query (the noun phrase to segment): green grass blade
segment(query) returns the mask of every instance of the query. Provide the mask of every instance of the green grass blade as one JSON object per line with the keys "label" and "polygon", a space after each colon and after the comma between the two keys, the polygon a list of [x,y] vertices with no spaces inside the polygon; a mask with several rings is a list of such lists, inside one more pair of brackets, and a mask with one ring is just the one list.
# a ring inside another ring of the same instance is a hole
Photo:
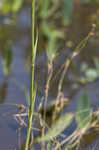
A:
{"label": "green grass blade", "polygon": [[38,142],[48,141],[54,138],[60,134],[64,129],[68,127],[68,126],[71,122],[73,118],[73,114],[69,113],[70,114],[66,114],[59,118],[59,119],[48,131],[45,135],[45,136],[38,139]]}
{"label": "green grass blade", "polygon": [[83,91],[83,92],[79,100],[78,101],[77,108],[77,112],[76,117],[78,128],[80,128],[80,129],[85,127],[86,125],[90,124],[90,119],[89,118],[91,111],[91,104],[90,99],[88,95],[87,91]]}

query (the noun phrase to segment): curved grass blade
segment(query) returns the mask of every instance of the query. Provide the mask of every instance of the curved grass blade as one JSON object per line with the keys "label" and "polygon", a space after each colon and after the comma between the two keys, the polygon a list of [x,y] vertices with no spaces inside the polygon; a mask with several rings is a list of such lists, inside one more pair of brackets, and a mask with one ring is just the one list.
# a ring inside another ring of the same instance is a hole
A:
{"label": "curved grass blade", "polygon": [[83,128],[87,125],[90,124],[90,120],[91,122],[90,118],[90,114],[92,109],[91,108],[91,104],[90,99],[88,95],[87,91],[83,91],[83,92],[79,100],[78,99],[77,110],[76,117],[78,128],[82,129]]}
{"label": "curved grass blade", "polygon": [[67,113],[69,114],[66,114],[59,118],[59,119],[48,131],[45,135],[46,136],[38,138],[38,142],[48,141],[54,138],[60,134],[64,129],[68,127],[71,122],[73,118],[73,114],[71,113]]}

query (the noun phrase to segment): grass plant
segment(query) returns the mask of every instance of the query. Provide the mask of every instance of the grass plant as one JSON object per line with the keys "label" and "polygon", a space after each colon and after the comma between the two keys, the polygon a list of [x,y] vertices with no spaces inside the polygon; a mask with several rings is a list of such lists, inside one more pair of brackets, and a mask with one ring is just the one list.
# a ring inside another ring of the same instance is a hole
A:
{"label": "grass plant", "polygon": [[[58,101],[47,107],[47,102],[49,94],[50,82],[53,76],[53,62],[55,58],[56,54],[56,51],[54,51],[56,41],[56,37],[60,37],[60,32],[57,32],[53,31],[53,37],[51,32],[47,32],[49,39],[49,51],[46,53],[50,53],[48,55],[48,75],[45,87],[44,108],[45,109],[41,108],[41,114],[44,110],[43,116],[41,121],[43,122],[44,121],[45,122],[39,130],[41,131],[41,135],[38,136],[36,142],[41,143],[43,149],[45,149],[45,142],[49,142],[47,146],[48,150],[52,150],[54,146],[54,150],[62,149],[62,145],[66,144],[66,150],[75,149],[79,149],[80,147],[81,142],[87,138],[84,136],[91,136],[92,129],[99,130],[99,110],[92,112],[91,107],[90,100],[87,94],[88,93],[84,93],[78,103],[78,105],[76,113],[67,113],[64,115],[58,116],[58,115],[67,104],[69,100],[65,97],[62,94],[62,87],[64,79],[64,78],[73,58],[77,56],[86,45],[90,37],[94,35],[94,33],[95,25],[93,25],[91,30],[85,38],[78,45],[70,56],[68,56],[68,57],[63,65],[60,70],[63,69],[59,82],[57,96],[55,100]],[[31,19],[32,29],[32,52],[31,63],[30,84],[30,96],[29,109],[29,113],[23,113],[14,115],[15,117],[19,116],[21,121],[21,116],[28,116],[28,122],[27,133],[25,143],[24,150],[28,150],[29,148],[29,143],[31,134],[31,130],[34,129],[32,126],[33,115],[37,114],[36,115],[36,117],[39,117],[40,111],[34,114],[34,107],[36,96],[37,87],[34,79],[35,71],[35,62],[37,49],[38,37],[38,31],[36,37],[36,41],[35,38],[35,6],[36,0],[32,0],[32,15]],[[71,135],[60,142],[57,140],[57,136],[60,136],[62,131],[63,131],[69,126],[73,119],[75,119],[77,124],[77,127]],[[48,8],[51,1],[49,0],[45,0],[44,6],[42,10],[41,16],[46,19],[46,18],[48,14]],[[4,62],[5,75],[9,73],[9,70],[5,70],[8,69],[11,63],[7,58],[5,54],[6,60],[8,62]],[[21,105],[10,103],[10,105],[18,107],[20,111],[21,110],[28,109],[22,105]],[[46,120],[48,119],[47,116],[47,112],[51,114],[52,120],[49,121],[51,125],[48,124]],[[96,62],[96,66],[97,70],[99,69],[97,60]],[[22,91],[25,87],[21,87]],[[9,105],[9,103],[5,103],[5,105]],[[47,128],[47,132],[45,132],[45,128]],[[9,54],[11,59],[12,54]],[[47,30],[49,27],[46,26]],[[65,7],[64,10],[65,12]],[[70,15],[71,17],[71,12]],[[58,144],[55,143],[57,142]]]}
{"label": "grass plant", "polygon": [[[36,56],[37,45],[38,39],[38,34],[36,37],[36,41],[35,43],[34,35],[35,17],[35,0],[33,0],[32,3],[32,51],[31,68],[30,85],[30,105],[29,109],[28,124],[26,139],[25,146],[25,150],[28,150],[29,146],[29,142],[31,131],[32,125],[32,121],[34,110],[34,106],[36,95],[36,90],[37,88],[34,79],[35,60]],[[93,27],[90,33],[88,33],[87,37],[82,41],[81,42],[76,48],[73,52],[67,59],[64,65],[64,67],[63,71],[61,75],[60,82],[59,80],[58,92],[56,100],[59,100],[60,98],[60,93],[62,92],[62,88],[64,77],[71,62],[73,58],[79,54],[80,52],[85,46],[88,40],[93,33],[94,29],[94,27]],[[60,126],[60,124],[56,122],[56,124],[54,126],[52,125],[53,128],[52,128],[48,130],[47,134],[45,134],[45,124],[43,124],[41,131],[42,139],[41,137],[37,138],[39,139],[38,142],[41,141],[42,147],[44,150],[45,146],[45,142],[46,140],[49,141],[51,140],[50,137],[52,138],[51,130],[53,129],[53,137],[55,137],[60,134],[61,131],[60,130],[57,134],[57,130],[61,129]],[[53,72],[53,61],[54,57],[52,57],[48,63],[48,76],[46,84],[45,95],[45,107],[43,108],[46,108],[44,111],[44,123],[46,119],[46,110],[49,89],[50,80],[51,80]],[[77,142],[79,141],[79,135],[78,133],[76,137],[76,135],[76,134],[78,130],[74,132],[74,134],[72,138],[71,136],[72,141],[75,141],[76,138],[78,139]],[[65,118],[69,119],[68,115],[70,115],[71,114],[67,114],[67,117],[64,118],[64,116],[63,116],[59,118],[61,119],[59,119],[62,124],[62,117],[63,117],[63,123],[65,120]],[[64,128],[71,123],[69,121],[68,125],[67,123],[63,124],[66,126]],[[55,114],[53,112],[54,116],[56,113],[57,107],[57,102],[56,105]],[[74,116],[71,116],[70,121],[73,117]],[[75,145],[78,143],[72,143]],[[81,114],[84,115],[84,114],[85,113]],[[60,145],[59,148],[61,148]],[[82,112],[84,111],[83,109]],[[52,118],[54,117],[53,115]],[[56,148],[57,150],[57,147]]]}
{"label": "grass plant", "polygon": [[32,52],[31,67],[30,82],[30,103],[29,112],[28,121],[28,125],[26,139],[25,146],[25,150],[28,150],[29,144],[30,135],[31,133],[32,121],[34,109],[34,105],[36,96],[36,88],[37,90],[36,84],[34,80],[34,74],[35,62],[36,54],[37,46],[38,36],[37,34],[36,41],[35,43],[34,34],[35,20],[35,0],[32,0],[32,19],[31,17],[32,23]]}

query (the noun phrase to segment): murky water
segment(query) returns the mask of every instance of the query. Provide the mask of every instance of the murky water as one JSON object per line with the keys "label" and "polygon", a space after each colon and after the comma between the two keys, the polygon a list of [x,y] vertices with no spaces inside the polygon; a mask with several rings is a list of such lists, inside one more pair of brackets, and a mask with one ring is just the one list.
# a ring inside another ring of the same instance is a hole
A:
{"label": "murky water", "polygon": [[[13,64],[12,73],[11,77],[7,79],[4,75],[2,69],[2,60],[1,62],[2,57],[0,57],[0,103],[4,105],[0,105],[0,149],[5,150],[13,150],[18,149],[19,140],[19,134],[18,130],[19,126],[15,120],[13,116],[13,114],[14,114],[18,113],[18,109],[15,106],[11,105],[6,105],[6,103],[14,104],[22,104],[26,105],[26,102],[24,92],[21,88],[21,84],[29,90],[30,81],[29,80],[30,77],[29,68],[27,72],[25,67],[27,62],[28,57],[27,57],[30,53],[31,46],[30,29],[30,6],[24,6],[24,8],[22,8],[18,14],[17,23],[17,25],[5,25],[5,19],[10,17],[9,16],[5,17],[1,15],[1,21],[0,28],[4,30],[6,34],[6,39],[11,39],[13,42],[13,48],[12,46],[13,54]],[[74,60],[76,70],[77,74],[75,72],[75,71],[71,65],[66,76],[64,80],[63,88],[63,92],[65,96],[70,96],[73,92],[74,94],[71,103],[67,109],[66,111],[74,111],[75,108],[74,105],[80,95],[81,92],[84,87],[83,88],[80,84],[76,82],[76,75],[81,75],[80,67],[83,62],[87,63],[91,66],[93,66],[93,57],[97,56],[98,59],[99,57],[99,46],[97,41],[94,46],[94,43],[92,42],[93,38],[91,39],[90,39],[86,47],[79,57],[77,56]],[[72,23],[69,30],[69,35],[67,39],[70,40],[74,41],[74,45],[73,47],[81,40],[85,37],[90,30],[90,26],[88,20],[88,16],[89,16],[93,13],[96,8],[97,10],[97,6],[93,6],[95,7],[82,7],[77,10],[79,13],[78,18],[76,15],[76,11]],[[39,52],[38,57],[37,55],[35,74],[36,72],[36,77],[38,88],[36,103],[36,107],[37,107],[39,103],[41,98],[44,94],[45,82],[46,82],[47,74],[47,59],[45,51],[41,52]],[[91,98],[92,104],[94,108],[99,107],[99,79],[97,79],[97,80],[93,82],[86,85],[86,88]],[[71,53],[73,48],[72,49],[64,48],[61,51],[54,64],[55,68],[54,74],[58,71],[60,67],[65,61],[67,56]],[[54,81],[54,82],[51,87],[51,89],[49,93],[49,100],[56,98],[58,81],[59,77],[58,78],[58,79]],[[22,142],[25,138],[26,128],[23,128],[21,132]],[[2,54],[2,52],[4,41],[0,41],[1,47],[0,45],[0,50]],[[86,13],[86,18],[85,16]]]}

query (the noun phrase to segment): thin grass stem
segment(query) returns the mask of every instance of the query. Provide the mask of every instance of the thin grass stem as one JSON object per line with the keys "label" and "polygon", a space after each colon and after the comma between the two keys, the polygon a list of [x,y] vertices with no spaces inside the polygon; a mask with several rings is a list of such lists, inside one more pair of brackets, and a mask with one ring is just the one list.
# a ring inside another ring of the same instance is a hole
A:
{"label": "thin grass stem", "polygon": [[36,43],[35,45],[34,34],[35,19],[35,0],[32,0],[32,19],[31,17],[32,23],[32,54],[31,63],[31,67],[30,82],[30,105],[29,110],[28,125],[27,132],[25,146],[25,150],[28,150],[29,145],[29,141],[31,132],[32,125],[32,121],[34,109],[34,106],[36,94],[36,85],[34,88],[34,74],[35,60],[36,53],[37,43],[37,37],[36,39]]}

